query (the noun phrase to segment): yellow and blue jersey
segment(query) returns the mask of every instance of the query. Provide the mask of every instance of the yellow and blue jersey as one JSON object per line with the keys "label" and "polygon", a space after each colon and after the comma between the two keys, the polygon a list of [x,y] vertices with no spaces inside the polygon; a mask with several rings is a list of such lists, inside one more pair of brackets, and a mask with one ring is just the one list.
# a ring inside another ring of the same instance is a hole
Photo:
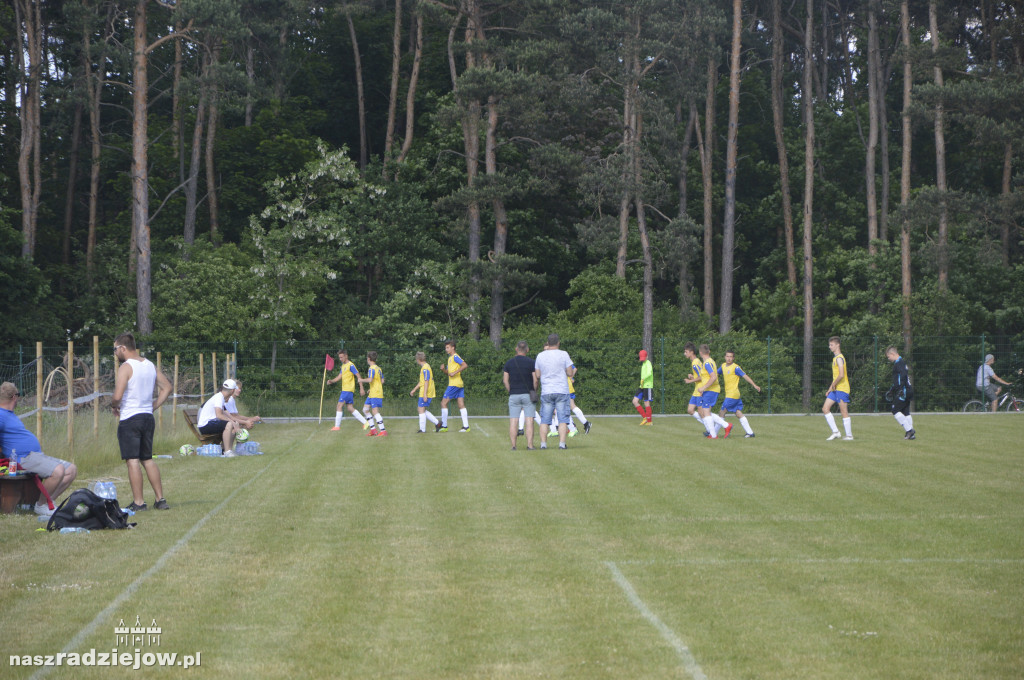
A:
{"label": "yellow and blue jersey", "polygon": [[701,378],[701,375],[703,364],[700,358],[695,357],[695,358],[691,360],[691,373],[698,379],[694,384],[693,396],[700,396],[700,388],[707,380],[707,378]]}
{"label": "yellow and blue jersey", "polygon": [[722,378],[722,382],[727,399],[740,399],[739,382],[739,378],[743,377],[745,374],[738,364],[724,364],[718,368],[718,373]]}
{"label": "yellow and blue jersey", "polygon": [[382,382],[383,378],[381,369],[375,365],[371,365],[368,370],[369,385],[368,398],[383,398]]}
{"label": "yellow and blue jersey", "polygon": [[449,374],[449,378],[448,383],[449,387],[464,387],[461,371],[459,374],[452,376],[451,373],[459,369],[459,368],[464,362],[460,356],[456,353],[454,353],[447,359],[447,370]]}
{"label": "yellow and blue jersey", "polygon": [[435,398],[435,382],[433,379],[432,370],[429,364],[425,363],[420,367],[419,376],[419,398]]}
{"label": "yellow and blue jersey", "polygon": [[702,361],[700,367],[700,377],[699,384],[703,386],[713,379],[712,383],[703,390],[706,392],[719,392],[718,373],[716,362],[709,357],[706,361]]}
{"label": "yellow and blue jersey", "polygon": [[838,354],[833,358],[832,365],[832,376],[834,383],[842,372],[843,378],[836,383],[834,389],[841,392],[850,393],[850,388],[848,372],[848,367],[845,358],[842,354]]}
{"label": "yellow and blue jersey", "polygon": [[342,391],[354,392],[356,387],[356,380],[357,370],[351,361],[347,361],[340,366],[341,386]]}

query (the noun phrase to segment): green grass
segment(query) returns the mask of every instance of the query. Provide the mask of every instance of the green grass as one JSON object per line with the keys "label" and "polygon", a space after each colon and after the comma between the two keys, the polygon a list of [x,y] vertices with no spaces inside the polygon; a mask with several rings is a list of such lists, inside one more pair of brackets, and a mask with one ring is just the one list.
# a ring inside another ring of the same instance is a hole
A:
{"label": "green grass", "polygon": [[[638,428],[634,418],[598,418],[590,435],[573,438],[568,452],[509,450],[506,420],[475,420],[470,434],[414,435],[415,420],[391,420],[388,439],[367,439],[349,417],[339,433],[314,424],[262,425],[253,433],[268,455],[228,460],[183,457],[160,461],[170,511],[141,513],[134,531],[66,535],[38,533],[34,516],[0,517],[0,645],[4,677],[29,677],[31,669],[7,667],[9,654],[56,654],[83,630],[91,631],[71,651],[112,649],[116,623],[155,620],[163,629],[160,646],[143,650],[202,655],[199,669],[147,669],[147,677],[444,678],[687,678],[681,643],[710,680],[750,678],[1019,678],[1024,664],[1024,473],[1020,442],[1024,420],[1014,415],[915,415],[919,440],[907,443],[891,417],[854,417],[855,442],[827,442],[822,417],[751,418],[758,438],[706,442],[692,418],[656,418],[653,428]],[[113,441],[82,447],[80,479],[117,476],[119,496],[127,499],[127,483]],[[139,677],[124,668],[54,668],[48,678]],[[159,452],[170,452],[188,438],[175,433],[158,439]]]}

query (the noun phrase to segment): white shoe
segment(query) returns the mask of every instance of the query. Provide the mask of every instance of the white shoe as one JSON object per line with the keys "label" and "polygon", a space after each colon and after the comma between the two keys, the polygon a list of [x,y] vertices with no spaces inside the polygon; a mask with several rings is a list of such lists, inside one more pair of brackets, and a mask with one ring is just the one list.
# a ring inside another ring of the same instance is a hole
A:
{"label": "white shoe", "polygon": [[236,455],[233,450],[230,450],[223,452],[223,457],[235,457]]}
{"label": "white shoe", "polygon": [[48,517],[52,515],[55,510],[51,510],[47,503],[39,504],[38,503],[34,505],[34,510],[36,514],[42,517]]}
{"label": "white shoe", "polygon": [[827,441],[831,441],[837,439],[839,439],[842,435],[838,432],[834,432],[825,440]]}
{"label": "white shoe", "polygon": [[844,442],[845,441],[850,441],[854,440],[854,437],[851,435],[847,435],[843,437]]}

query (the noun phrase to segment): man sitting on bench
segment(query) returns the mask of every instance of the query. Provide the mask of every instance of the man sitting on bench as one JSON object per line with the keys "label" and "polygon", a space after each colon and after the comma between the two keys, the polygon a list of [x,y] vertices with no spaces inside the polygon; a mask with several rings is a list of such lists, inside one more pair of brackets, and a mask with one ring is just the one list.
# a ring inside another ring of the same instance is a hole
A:
{"label": "man sitting on bench", "polygon": [[[74,463],[44,455],[38,438],[26,428],[21,420],[14,412],[15,405],[20,394],[16,385],[10,382],[4,382],[0,387],[0,455],[10,458],[12,450],[21,453],[21,466],[24,471],[38,475],[51,499],[56,500],[73,482],[77,475],[77,468]],[[47,516],[53,513],[44,497],[34,507],[36,514]]]}
{"label": "man sitting on bench", "polygon": [[243,428],[252,428],[256,423],[262,421],[259,415],[249,417],[241,416],[238,410],[235,398],[240,395],[242,387],[242,381],[235,379],[235,388],[231,396],[226,403],[225,410],[232,416],[233,420]]}
{"label": "man sitting on bench", "polygon": [[197,418],[198,431],[203,434],[222,434],[223,456],[230,457],[235,456],[233,449],[235,437],[239,426],[234,420],[232,416],[226,409],[227,400],[233,396],[237,385],[233,379],[224,380],[221,390],[213,395],[202,407]]}

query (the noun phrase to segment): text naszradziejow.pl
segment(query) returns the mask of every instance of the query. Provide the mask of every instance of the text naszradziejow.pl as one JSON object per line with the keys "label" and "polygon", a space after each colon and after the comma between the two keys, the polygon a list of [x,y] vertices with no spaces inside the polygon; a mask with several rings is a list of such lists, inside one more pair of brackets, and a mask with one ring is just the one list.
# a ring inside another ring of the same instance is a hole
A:
{"label": "text naszradziejow.pl", "polygon": [[9,666],[84,666],[91,667],[116,666],[137,669],[144,667],[180,667],[184,669],[201,666],[201,652],[181,656],[176,653],[150,652],[143,653],[139,648],[131,652],[120,652],[115,648],[108,652],[102,652],[92,649],[84,653],[70,652],[63,652],[52,655],[9,655]]}

